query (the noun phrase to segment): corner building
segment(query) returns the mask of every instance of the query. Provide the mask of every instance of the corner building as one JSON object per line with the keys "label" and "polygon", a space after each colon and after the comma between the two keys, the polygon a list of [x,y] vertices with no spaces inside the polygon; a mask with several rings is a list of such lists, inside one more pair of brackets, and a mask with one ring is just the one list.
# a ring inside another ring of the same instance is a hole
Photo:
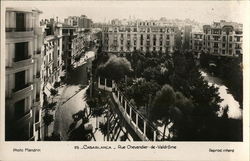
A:
{"label": "corner building", "polygon": [[221,56],[234,57],[242,56],[242,49],[243,35],[242,28],[243,28],[242,24],[240,24],[232,22],[227,22],[223,20],[219,22],[215,22],[211,25],[204,25],[203,27],[203,31],[201,32],[194,32],[191,34],[190,47],[192,49],[196,52],[200,52],[203,51],[206,53],[213,55]]}
{"label": "corner building", "polygon": [[41,94],[41,77],[40,75],[42,56],[43,31],[39,24],[39,15],[41,11],[33,9],[6,8],[5,23],[6,36],[5,53],[5,74],[6,78],[5,83],[5,137],[6,141],[40,140],[41,114],[41,106],[40,102]]}

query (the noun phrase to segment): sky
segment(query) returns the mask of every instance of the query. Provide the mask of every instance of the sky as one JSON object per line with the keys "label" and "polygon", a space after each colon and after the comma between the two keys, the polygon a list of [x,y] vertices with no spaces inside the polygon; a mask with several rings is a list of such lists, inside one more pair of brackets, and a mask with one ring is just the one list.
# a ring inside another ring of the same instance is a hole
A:
{"label": "sky", "polygon": [[117,18],[121,19],[126,18],[133,17],[146,20],[153,19],[158,19],[162,17],[165,17],[169,19],[173,19],[177,18],[182,19],[188,18],[203,23],[211,23],[214,21],[218,21],[222,20],[238,22],[243,23],[246,13],[246,1],[51,1],[45,1],[9,2],[9,1],[4,3],[5,6],[22,7],[34,7],[44,12],[40,17],[41,19],[54,17],[58,16],[60,20],[69,16],[79,16],[83,14],[90,18],[95,22],[107,22],[112,19]]}

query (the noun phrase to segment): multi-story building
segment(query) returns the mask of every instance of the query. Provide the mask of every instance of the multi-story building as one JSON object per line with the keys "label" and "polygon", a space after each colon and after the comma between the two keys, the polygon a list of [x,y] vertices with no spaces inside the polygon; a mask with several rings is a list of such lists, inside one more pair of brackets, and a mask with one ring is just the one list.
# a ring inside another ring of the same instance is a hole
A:
{"label": "multi-story building", "polygon": [[81,15],[78,20],[78,27],[81,28],[89,28],[87,29],[91,28],[93,23],[91,19],[87,18],[87,16],[85,15]]}
{"label": "multi-story building", "polygon": [[69,17],[64,19],[64,24],[71,26],[77,27],[78,25],[79,17],[77,16],[69,16]]}
{"label": "multi-story building", "polygon": [[92,20],[85,15],[80,15],[82,16],[69,16],[69,17],[64,19],[64,23],[68,25],[80,28],[91,28],[93,23]]}
{"label": "multi-story building", "polygon": [[72,58],[77,58],[75,57],[79,56],[85,52],[85,48],[87,44],[85,44],[89,41],[86,40],[87,36],[85,32],[83,31],[85,30],[82,30],[77,32],[77,36],[73,38],[75,39],[72,40],[72,55],[71,53]]}
{"label": "multi-story building", "polygon": [[62,24],[59,23],[54,21],[54,19],[51,19],[49,23],[46,24],[45,33],[44,44],[43,65],[42,76],[44,84],[44,88],[49,82],[49,86],[53,85],[55,82],[59,82],[60,81],[60,77],[62,74],[62,64],[63,66],[62,57]]}
{"label": "multi-story building", "polygon": [[77,36],[76,32],[77,28],[66,24],[62,24],[62,43],[63,59],[66,70],[67,68],[68,70],[73,61],[72,49],[72,45],[73,39]]}
{"label": "multi-story building", "polygon": [[115,25],[118,23],[113,22],[113,25],[108,25],[102,28],[102,39],[103,51],[108,52],[121,53],[132,52],[137,50],[143,52],[169,52],[173,51],[175,44],[175,34],[174,27],[166,26],[161,26],[154,21],[136,21],[132,22],[128,22],[127,25]]}
{"label": "multi-story building", "polygon": [[243,25],[231,22],[219,21],[221,22],[214,22],[214,24],[210,25],[204,25],[203,28],[203,32],[199,32],[199,33],[195,32],[191,34],[190,46],[194,51],[199,52],[203,51],[210,54],[222,56],[238,56],[242,55],[242,41],[243,37],[242,26]]}
{"label": "multi-story building", "polygon": [[5,46],[6,48],[5,55],[6,57],[5,62],[6,66],[5,95],[5,124],[6,130],[5,137],[7,141],[20,140],[40,140],[41,114],[41,106],[40,102],[41,94],[41,76],[40,72],[41,68],[42,54],[43,31],[39,24],[39,15],[41,11],[34,9],[6,8],[6,21],[5,25],[6,33],[6,42]]}

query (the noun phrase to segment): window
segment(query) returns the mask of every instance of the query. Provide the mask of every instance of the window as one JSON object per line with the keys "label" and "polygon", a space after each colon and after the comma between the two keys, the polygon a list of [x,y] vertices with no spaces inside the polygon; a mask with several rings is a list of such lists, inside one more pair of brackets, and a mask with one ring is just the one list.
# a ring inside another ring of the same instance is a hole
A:
{"label": "window", "polygon": [[14,104],[15,112],[14,110],[15,119],[19,119],[24,116],[25,112],[25,99],[23,99],[19,101]]}
{"label": "window", "polygon": [[23,42],[19,43],[15,43],[15,56],[14,60],[15,62],[27,59],[28,57],[28,42]]}
{"label": "window", "polygon": [[224,44],[223,42],[222,47],[225,48],[225,43]]}
{"label": "window", "polygon": [[169,40],[169,35],[168,36],[167,34],[166,39]]}
{"label": "window", "polygon": [[225,54],[225,50],[222,50],[222,54]]}
{"label": "window", "polygon": [[162,41],[160,41],[160,46],[162,46]]}
{"label": "window", "polygon": [[23,13],[18,13],[17,11],[16,16],[16,31],[25,31],[25,14]]}
{"label": "window", "polygon": [[136,49],[136,47],[134,47],[134,52]]}
{"label": "window", "polygon": [[142,46],[140,50],[143,51],[143,47]]}
{"label": "window", "polygon": [[138,42],[134,41],[134,45],[138,44],[136,43]]}
{"label": "window", "polygon": [[121,46],[121,51],[123,51],[123,46]]}
{"label": "window", "polygon": [[148,33],[147,35],[147,39],[150,39],[150,35]]}
{"label": "window", "polygon": [[40,114],[39,116],[39,110],[36,110],[35,115],[35,121],[36,123],[39,122],[39,118]]}
{"label": "window", "polygon": [[156,41],[153,41],[153,45],[155,46],[156,45]]}
{"label": "window", "polygon": [[226,36],[223,36],[223,41],[226,41]]}
{"label": "window", "polygon": [[26,83],[25,82],[25,71],[23,71],[15,73],[15,90],[13,91],[17,91],[24,88]]}
{"label": "window", "polygon": [[156,49],[157,48],[153,47],[153,51],[156,51]]}
{"label": "window", "polygon": [[230,36],[229,39],[229,41],[232,41],[232,36]]}

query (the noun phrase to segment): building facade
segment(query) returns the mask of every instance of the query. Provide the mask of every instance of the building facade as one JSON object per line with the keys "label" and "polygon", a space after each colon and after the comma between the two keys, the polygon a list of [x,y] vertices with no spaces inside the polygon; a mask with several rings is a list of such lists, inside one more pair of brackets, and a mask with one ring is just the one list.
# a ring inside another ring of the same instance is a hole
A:
{"label": "building facade", "polygon": [[174,50],[175,44],[175,32],[174,27],[166,26],[161,26],[153,21],[140,21],[130,22],[125,25],[116,25],[120,22],[115,21],[111,23],[114,25],[108,25],[102,28],[102,39],[103,51],[108,52],[112,52],[117,53],[115,52],[123,53],[136,51],[147,52],[170,52]]}
{"label": "building facade", "polygon": [[6,33],[6,43],[5,45],[6,49],[5,53],[6,57],[5,62],[6,66],[5,95],[5,115],[6,113],[5,122],[6,131],[5,136],[6,140],[10,141],[27,140],[40,140],[41,114],[41,105],[40,101],[41,95],[41,78],[40,71],[41,69],[43,33],[42,29],[39,24],[39,15],[41,11],[34,9],[28,9],[30,10],[15,8],[6,8],[6,27],[5,25]]}
{"label": "building facade", "polygon": [[64,23],[67,25],[69,25],[75,27],[82,28],[86,28],[84,29],[89,28],[87,29],[91,28],[93,23],[92,20],[85,15],[80,15],[82,16],[69,16],[69,17],[64,19]]}
{"label": "building facade", "polygon": [[60,81],[60,77],[62,74],[62,67],[63,63],[62,58],[62,24],[56,22],[55,23],[53,19],[49,22],[51,23],[46,24],[45,34],[44,43],[43,42],[44,47],[43,62],[43,66],[42,77],[45,84],[45,85],[48,83],[52,85],[56,82],[58,82]]}
{"label": "building facade", "polygon": [[69,68],[73,61],[72,50],[72,45],[73,39],[77,36],[76,34],[76,30],[77,28],[66,24],[62,24],[62,41],[63,61],[65,66],[63,66],[67,69],[69,69]]}
{"label": "building facade", "polygon": [[238,56],[242,55],[242,46],[243,38],[242,25],[240,24],[235,23],[231,22],[219,21],[221,22],[215,22],[214,24],[210,25],[204,25],[203,27],[203,31],[201,32],[194,32],[191,34],[190,47],[192,49],[197,52],[201,52],[202,51],[209,54],[221,56]]}

